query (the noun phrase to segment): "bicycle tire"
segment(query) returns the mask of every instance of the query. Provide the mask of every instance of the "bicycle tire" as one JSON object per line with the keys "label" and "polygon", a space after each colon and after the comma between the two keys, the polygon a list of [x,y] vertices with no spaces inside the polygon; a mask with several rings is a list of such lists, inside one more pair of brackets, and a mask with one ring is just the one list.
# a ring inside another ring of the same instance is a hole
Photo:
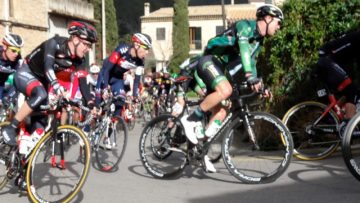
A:
{"label": "bicycle tire", "polygon": [[209,147],[207,154],[211,162],[214,163],[218,162],[222,157],[222,148],[221,150],[222,144],[222,140],[223,136],[221,135],[217,137],[216,140],[213,141]]}
{"label": "bicycle tire", "polygon": [[[139,148],[140,156],[143,165],[149,174],[157,178],[167,178],[174,177],[180,174],[184,169],[187,162],[186,153],[180,148],[187,146],[187,142],[182,143],[177,141],[175,137],[176,128],[181,127],[182,129],[182,133],[185,134],[184,129],[179,119],[171,115],[167,114],[162,114],[148,122],[142,132],[140,138]],[[172,122],[172,127],[168,127],[170,126],[169,122]]]}
{"label": "bicycle tire", "polygon": [[[224,136],[222,147],[222,154],[225,165],[232,175],[239,180],[245,183],[253,184],[268,183],[274,181],[283,174],[288,167],[290,163],[293,151],[293,142],[290,133],[284,124],[276,116],[263,112],[250,112],[248,118],[257,144],[255,145],[244,129],[243,121],[240,119],[234,119],[230,124]],[[233,135],[237,133],[236,137]]]}
{"label": "bicycle tire", "polygon": [[[337,133],[330,133],[321,135],[319,134],[312,135],[308,133],[311,126],[319,117],[323,113],[327,107],[326,105],[318,102],[312,101],[307,101],[298,104],[289,109],[283,118],[283,123],[287,126],[291,133],[294,141],[294,156],[300,159],[305,160],[318,160],[323,159],[331,155],[338,147],[340,143]],[[339,122],[338,117],[334,111],[330,110],[328,116],[324,117],[319,123],[321,125],[334,125],[338,126]]]}
{"label": "bicycle tire", "polygon": [[0,162],[0,190],[2,190],[7,184],[9,180],[9,179],[7,176],[8,169],[10,161],[10,156],[9,158],[8,153],[10,149],[10,147],[3,142],[2,133],[2,128],[10,124],[10,122],[0,122]]}
{"label": "bicycle tire", "polygon": [[342,140],[342,152],[344,161],[347,167],[351,173],[356,179],[360,181],[360,127],[360,115],[358,112],[350,121],[347,126],[345,130],[344,136]]}
{"label": "bicycle tire", "polygon": [[[30,157],[26,173],[27,190],[29,199],[33,202],[68,202],[76,196],[84,184],[88,175],[90,167],[90,145],[86,137],[81,130],[74,126],[68,125],[63,125],[58,127],[55,141],[51,131],[45,134],[35,146]],[[48,154],[61,154],[61,142],[64,149],[65,164],[60,160],[59,164],[55,164],[55,157]],[[53,143],[56,150],[53,150]],[[53,190],[57,188],[57,193]]]}
{"label": "bicycle tire", "polygon": [[118,165],[124,155],[126,149],[128,137],[128,129],[122,117],[116,116],[116,122],[112,122],[109,120],[109,126],[101,136],[96,146],[95,155],[97,164],[100,170],[106,172],[112,172],[118,169]]}

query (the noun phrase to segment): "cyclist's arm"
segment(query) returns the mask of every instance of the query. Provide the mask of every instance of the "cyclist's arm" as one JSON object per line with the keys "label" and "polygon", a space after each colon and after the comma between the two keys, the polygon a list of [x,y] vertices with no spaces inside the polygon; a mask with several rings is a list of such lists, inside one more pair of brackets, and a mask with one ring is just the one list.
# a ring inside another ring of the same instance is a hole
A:
{"label": "cyclist's arm", "polygon": [[3,73],[10,74],[15,72],[16,70],[11,68],[11,66],[1,66],[0,64],[0,72]]}
{"label": "cyclist's arm", "polygon": [[44,62],[45,74],[47,79],[52,86],[53,86],[56,84],[58,84],[57,78],[54,71],[55,57],[56,50],[58,49],[57,46],[58,45],[56,41],[54,39],[50,39],[46,44],[45,46],[44,55]]}
{"label": "cyclist's arm", "polygon": [[[87,83],[87,75],[88,75],[87,71],[83,70],[80,70],[75,73],[77,76],[79,83],[80,90],[82,95],[84,98],[87,105],[89,106],[90,103],[94,104],[94,98],[90,91],[89,85]],[[78,88],[73,88],[76,89]]]}
{"label": "cyclist's arm", "polygon": [[103,83],[105,87],[107,87],[109,83],[110,73],[111,69],[116,65],[121,58],[120,54],[116,51],[113,51],[111,55],[105,60],[102,68],[104,69],[103,72]]}
{"label": "cyclist's arm", "polygon": [[250,50],[249,35],[250,35],[247,23],[240,23],[242,22],[238,23],[237,28],[238,32],[237,33],[239,50],[240,50],[239,54],[241,58],[242,66],[247,78],[250,77],[257,77],[257,73],[255,65],[255,63],[252,63],[251,48]]}
{"label": "cyclist's arm", "polygon": [[133,96],[136,97],[137,97],[138,93],[138,89],[141,78],[141,75],[142,77],[144,71],[144,67],[142,66],[138,66],[135,71],[135,77],[133,87]]}

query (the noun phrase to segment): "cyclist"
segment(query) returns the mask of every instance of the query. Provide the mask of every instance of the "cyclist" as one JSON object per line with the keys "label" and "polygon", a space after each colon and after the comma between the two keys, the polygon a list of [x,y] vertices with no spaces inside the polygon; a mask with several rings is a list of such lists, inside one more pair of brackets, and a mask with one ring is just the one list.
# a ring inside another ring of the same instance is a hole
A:
{"label": "cyclist", "polygon": [[358,87],[353,83],[351,78],[349,75],[350,70],[347,66],[351,60],[358,59],[359,55],[357,51],[360,46],[360,30],[356,30],[345,34],[336,39],[330,41],[324,44],[319,50],[319,59],[317,64],[320,77],[332,90],[336,90],[343,93],[346,98],[346,102],[344,106],[345,114],[344,119],[339,128],[340,136],[342,136],[342,131],[344,130],[347,123],[356,113],[356,108],[355,104],[359,98],[358,93]]}
{"label": "cyclist", "polygon": [[140,33],[136,33],[132,35],[132,45],[120,44],[104,62],[97,82],[96,91],[96,97],[97,103],[100,103],[101,99],[106,97],[101,93],[106,93],[110,88],[114,97],[121,97],[115,104],[115,115],[120,115],[121,110],[125,100],[126,96],[124,85],[124,73],[131,69],[135,69],[135,75],[133,89],[133,96],[135,99],[138,95],[138,89],[141,77],[144,72],[144,60],[152,46],[151,43],[151,38],[146,34]]}
{"label": "cyclist", "polygon": [[[0,46],[0,106],[2,105],[3,101],[3,95],[5,86],[5,82],[8,80],[9,76],[13,74],[19,67],[21,63],[21,47],[23,47],[23,40],[19,35],[10,33],[5,35],[2,40],[3,46]],[[9,88],[8,94],[14,94],[15,92],[13,88]]]}
{"label": "cyclist", "polygon": [[[208,130],[205,133],[206,137],[210,137],[217,133],[215,130],[210,131],[210,129],[216,129],[210,125],[216,125],[220,126],[217,121],[221,122],[225,117],[227,113],[226,108],[220,104],[222,101],[227,99],[232,93],[232,86],[224,73],[234,68],[238,67],[239,63],[241,64],[247,83],[251,86],[252,90],[258,92],[262,87],[262,81],[257,76],[256,66],[255,68],[257,54],[260,50],[260,46],[265,36],[273,36],[280,27],[283,20],[283,12],[277,7],[270,4],[266,4],[259,7],[256,12],[256,21],[246,20],[241,20],[234,23],[235,24],[219,35],[209,40],[202,57],[198,58],[198,64],[194,73],[195,80],[203,82],[206,85],[207,95],[198,107],[188,116],[184,116],[181,120],[185,128],[187,138],[194,144],[198,144],[198,139],[204,138],[204,132],[201,121],[205,112],[211,111],[212,115],[208,126]],[[208,172],[216,172],[215,168],[209,160],[208,156],[205,156],[204,160],[206,168]]]}
{"label": "cyclist", "polygon": [[[69,24],[68,31],[70,37],[61,37],[57,35],[50,39],[43,42],[28,55],[21,67],[16,73],[14,77],[15,86],[19,91],[28,97],[27,101],[22,104],[9,126],[4,128],[3,135],[5,143],[13,146],[17,145],[16,138],[18,126],[22,121],[42,104],[46,103],[48,94],[47,88],[50,86],[55,90],[56,94],[65,96],[65,89],[59,83],[56,75],[71,73],[77,70],[85,69],[85,54],[88,53],[92,46],[97,40],[97,33],[93,26],[87,23],[79,21],[74,21]],[[86,84],[86,77],[82,77],[80,84],[80,88],[88,106],[90,107],[95,106],[88,87]],[[44,129],[47,123],[47,118],[43,116],[35,120],[32,126],[35,129]]]}
{"label": "cyclist", "polygon": [[100,70],[100,67],[96,64],[94,63],[90,65],[89,72],[90,74],[87,75],[87,82],[90,86],[91,84],[91,90],[93,90],[95,88],[97,81]]}

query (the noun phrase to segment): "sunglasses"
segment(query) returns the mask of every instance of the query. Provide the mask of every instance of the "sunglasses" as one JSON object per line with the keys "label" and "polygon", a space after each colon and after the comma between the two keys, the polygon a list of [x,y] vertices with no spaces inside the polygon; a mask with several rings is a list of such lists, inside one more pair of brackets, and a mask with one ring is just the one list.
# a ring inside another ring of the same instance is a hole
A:
{"label": "sunglasses", "polygon": [[148,50],[151,49],[147,46],[142,44],[138,45],[145,50]]}
{"label": "sunglasses", "polygon": [[21,53],[21,49],[17,47],[9,46],[8,49],[9,49],[14,53],[20,54]]}
{"label": "sunglasses", "polygon": [[279,26],[282,26],[282,20],[281,20],[278,18],[274,18],[274,22],[275,20]]}
{"label": "sunglasses", "polygon": [[92,43],[89,43],[84,40],[80,40],[82,41],[80,42],[88,48],[91,49],[92,47]]}

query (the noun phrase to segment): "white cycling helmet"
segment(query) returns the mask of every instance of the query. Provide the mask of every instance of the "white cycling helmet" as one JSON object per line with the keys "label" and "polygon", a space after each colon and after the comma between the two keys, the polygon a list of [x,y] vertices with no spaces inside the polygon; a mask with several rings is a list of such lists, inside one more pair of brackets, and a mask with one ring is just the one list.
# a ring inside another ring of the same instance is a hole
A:
{"label": "white cycling helmet", "polygon": [[150,36],[146,34],[142,33],[136,33],[134,34],[133,34],[132,38],[132,42],[137,43],[138,43],[145,46],[150,49],[152,48],[152,41]]}
{"label": "white cycling helmet", "polygon": [[3,39],[3,41],[4,45],[16,47],[20,48],[23,47],[23,40],[19,35],[13,34],[6,34]]}
{"label": "white cycling helmet", "polygon": [[90,67],[90,73],[95,74],[99,73],[100,71],[100,67],[98,65],[94,64],[93,63]]}

